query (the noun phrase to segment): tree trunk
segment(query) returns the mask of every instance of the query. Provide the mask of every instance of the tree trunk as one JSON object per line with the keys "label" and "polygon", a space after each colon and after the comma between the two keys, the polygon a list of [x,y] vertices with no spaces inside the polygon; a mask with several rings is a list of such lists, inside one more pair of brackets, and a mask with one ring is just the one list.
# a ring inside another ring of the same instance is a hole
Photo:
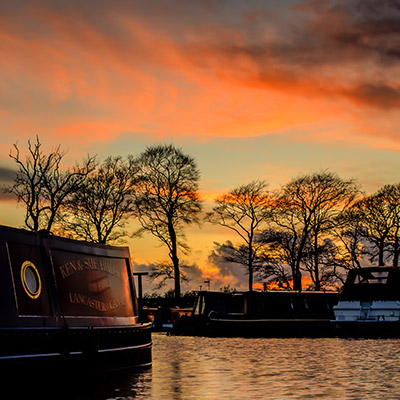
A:
{"label": "tree trunk", "polygon": [[301,291],[302,289],[302,281],[301,283],[302,276],[300,271],[296,266],[295,272],[293,275],[293,290],[297,291]]}
{"label": "tree trunk", "polygon": [[321,285],[319,277],[319,267],[318,248],[318,244],[317,235],[314,235],[314,276],[315,290],[317,291],[321,290]]}
{"label": "tree trunk", "polygon": [[175,289],[175,298],[178,299],[181,297],[181,293],[180,276],[179,260],[177,256],[175,255],[172,259],[174,267],[174,271]]}
{"label": "tree trunk", "polygon": [[397,233],[395,239],[394,243],[394,247],[393,262],[393,267],[398,267],[399,257],[399,239],[397,235]]}
{"label": "tree trunk", "polygon": [[301,281],[302,277],[300,269],[301,257],[298,255],[297,259],[295,261],[293,275],[293,290],[297,291],[301,291],[302,289],[302,283]]}
{"label": "tree trunk", "polygon": [[53,222],[54,224],[55,215],[56,215],[55,211],[50,210],[52,211],[50,211],[50,216],[47,224],[47,228],[46,229],[50,232],[52,228]]}
{"label": "tree trunk", "polygon": [[295,263],[295,270],[293,276],[293,290],[300,291],[302,290],[302,281],[301,283],[302,275],[300,270],[300,266],[303,256],[303,250],[305,246],[307,236],[308,236],[309,232],[307,231],[303,231],[302,237],[298,251]]}
{"label": "tree trunk", "polygon": [[379,246],[379,257],[378,264],[379,266],[383,266],[385,265],[384,262],[384,242],[382,241]]}
{"label": "tree trunk", "polygon": [[50,214],[49,219],[47,223],[47,228],[46,228],[50,233],[56,214],[56,210],[57,212],[53,199],[50,204],[50,211],[49,209]]}
{"label": "tree trunk", "polygon": [[249,243],[249,249],[248,254],[249,252],[248,259],[248,264],[249,282],[249,291],[252,292],[253,288],[253,265],[252,260],[253,262],[252,255],[252,245],[253,244]]}
{"label": "tree trunk", "polygon": [[317,265],[314,271],[315,283],[315,291],[320,291],[321,289],[321,283],[319,277],[319,272],[318,267]]}
{"label": "tree trunk", "polygon": [[174,270],[175,293],[175,298],[178,299],[180,298],[181,294],[180,276],[179,259],[177,255],[177,242],[176,233],[172,222],[169,218],[168,225],[168,229],[171,242],[170,255],[171,260],[173,264]]}
{"label": "tree trunk", "polygon": [[[32,210],[32,207],[29,207],[25,218],[25,225],[30,229],[34,231],[38,231],[39,229],[39,224],[38,213],[34,214],[36,213]],[[32,222],[32,224],[29,223],[29,218],[31,218]]]}

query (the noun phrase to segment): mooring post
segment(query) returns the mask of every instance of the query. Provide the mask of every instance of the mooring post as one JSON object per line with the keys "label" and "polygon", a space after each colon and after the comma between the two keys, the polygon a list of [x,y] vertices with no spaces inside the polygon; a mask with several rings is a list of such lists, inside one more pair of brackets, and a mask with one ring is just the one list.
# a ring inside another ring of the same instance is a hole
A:
{"label": "mooring post", "polygon": [[143,319],[143,314],[142,309],[143,305],[142,301],[143,297],[142,282],[142,276],[144,276],[148,275],[148,272],[134,272],[133,275],[136,276],[137,276],[138,284],[138,296],[139,320],[142,321]]}

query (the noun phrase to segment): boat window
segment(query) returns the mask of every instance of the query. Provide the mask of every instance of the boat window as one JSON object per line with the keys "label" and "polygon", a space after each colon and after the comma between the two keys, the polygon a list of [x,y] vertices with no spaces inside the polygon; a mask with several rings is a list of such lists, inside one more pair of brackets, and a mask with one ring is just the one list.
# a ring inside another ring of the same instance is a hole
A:
{"label": "boat window", "polygon": [[206,298],[202,297],[201,308],[200,313],[203,314],[204,314],[205,310],[205,299]]}
{"label": "boat window", "polygon": [[41,282],[40,277],[38,271],[36,267],[33,263],[29,261],[25,261],[22,265],[21,270],[21,278],[23,286],[27,294],[33,299],[38,298],[41,292]]}
{"label": "boat window", "polygon": [[245,311],[245,299],[243,295],[241,294],[235,294],[232,296],[231,307],[231,312],[236,313],[244,313]]}
{"label": "boat window", "polygon": [[373,272],[368,272],[368,274],[363,273],[362,275],[361,273],[356,275],[354,283],[357,284],[386,284],[389,272],[387,271],[377,271]]}
{"label": "boat window", "polygon": [[199,315],[204,313],[205,305],[205,303],[204,296],[198,296],[197,300],[195,305],[194,312],[195,315]]}
{"label": "boat window", "polygon": [[199,315],[200,311],[200,296],[199,296],[196,301],[194,309],[194,313],[195,315]]}

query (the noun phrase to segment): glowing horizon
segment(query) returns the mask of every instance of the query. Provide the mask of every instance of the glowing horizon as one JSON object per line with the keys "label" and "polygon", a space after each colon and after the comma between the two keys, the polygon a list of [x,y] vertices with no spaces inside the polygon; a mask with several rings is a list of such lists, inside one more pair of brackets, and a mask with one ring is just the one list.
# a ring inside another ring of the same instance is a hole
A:
{"label": "glowing horizon", "polygon": [[[138,154],[151,144],[173,143],[195,158],[202,174],[200,193],[209,206],[215,197],[237,186],[257,179],[266,180],[274,190],[297,175],[327,169],[337,172],[342,178],[357,178],[367,192],[373,192],[385,184],[399,182],[400,156],[400,56],[398,51],[400,10],[392,1],[333,0],[231,1],[159,1],[133,2],[128,0],[85,2],[72,0],[67,3],[44,0],[22,0],[17,3],[3,2],[0,6],[0,117],[0,179],[7,183],[14,165],[7,155],[13,143],[18,142],[21,148],[38,133],[46,149],[61,144],[68,152],[65,162],[70,163],[89,154],[98,156]],[[193,250],[188,262],[193,261],[207,274],[209,254],[215,241],[235,240],[228,232],[208,226],[197,229],[189,228],[187,235]],[[138,240],[144,251],[130,243],[141,263],[151,265],[162,252],[149,237]],[[0,198],[0,221],[15,226],[21,226],[21,212],[10,199]],[[220,269],[219,282],[239,282]]]}

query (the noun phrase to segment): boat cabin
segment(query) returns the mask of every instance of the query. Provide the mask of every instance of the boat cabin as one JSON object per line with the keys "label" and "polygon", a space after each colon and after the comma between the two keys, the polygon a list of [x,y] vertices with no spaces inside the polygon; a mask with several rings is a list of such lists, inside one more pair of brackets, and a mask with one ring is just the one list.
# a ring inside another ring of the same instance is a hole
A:
{"label": "boat cabin", "polygon": [[334,317],[333,308],[338,301],[339,294],[335,292],[301,292],[289,291],[241,292],[229,293],[201,291],[199,294],[191,315],[180,318],[174,325],[173,332],[177,334],[203,335],[210,336],[254,336],[263,337],[274,336],[278,337],[289,336],[323,336],[332,335],[334,326],[331,321]]}
{"label": "boat cabin", "polygon": [[400,269],[391,267],[368,267],[358,269],[350,270],[346,281],[344,285],[338,305],[334,307],[335,320],[337,327],[343,331],[347,330],[350,332],[354,331],[358,334],[371,334],[388,335],[399,334],[400,314]]}
{"label": "boat cabin", "polygon": [[342,290],[341,300],[387,300],[400,299],[400,269],[391,267],[370,267],[350,270]]}
{"label": "boat cabin", "polygon": [[151,344],[150,325],[139,323],[134,280],[132,276],[129,249],[125,247],[108,246],[67,239],[39,232],[32,232],[0,226],[0,365],[5,366],[32,363],[47,360],[49,364],[56,361],[71,362],[75,360],[85,362],[118,364],[119,360],[129,364],[148,365],[151,361]]}

